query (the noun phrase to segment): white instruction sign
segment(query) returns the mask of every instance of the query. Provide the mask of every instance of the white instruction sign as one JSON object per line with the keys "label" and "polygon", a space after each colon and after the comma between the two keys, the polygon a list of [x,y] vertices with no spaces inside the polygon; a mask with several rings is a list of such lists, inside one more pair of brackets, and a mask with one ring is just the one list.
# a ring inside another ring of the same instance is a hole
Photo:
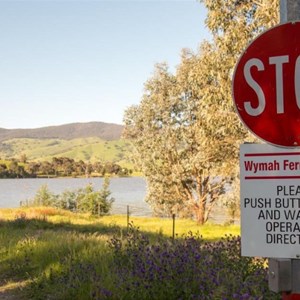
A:
{"label": "white instruction sign", "polygon": [[300,258],[300,149],[290,149],[274,147],[270,145],[262,144],[242,144],[240,150],[240,171],[241,193],[241,222],[242,256],[254,256],[284,258]]}

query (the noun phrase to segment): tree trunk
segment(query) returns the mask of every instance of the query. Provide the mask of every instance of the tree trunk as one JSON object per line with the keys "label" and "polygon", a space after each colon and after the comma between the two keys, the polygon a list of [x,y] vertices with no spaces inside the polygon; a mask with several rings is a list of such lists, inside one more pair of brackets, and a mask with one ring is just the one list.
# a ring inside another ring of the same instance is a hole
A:
{"label": "tree trunk", "polygon": [[206,221],[205,212],[205,201],[200,201],[199,203],[195,203],[194,208],[194,212],[196,220],[199,225],[203,225]]}

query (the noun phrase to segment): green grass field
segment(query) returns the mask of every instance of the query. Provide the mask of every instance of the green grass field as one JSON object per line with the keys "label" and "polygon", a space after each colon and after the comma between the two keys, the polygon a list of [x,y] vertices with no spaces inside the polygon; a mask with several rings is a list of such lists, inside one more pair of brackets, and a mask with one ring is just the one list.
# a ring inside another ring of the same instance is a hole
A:
{"label": "green grass field", "polygon": [[[96,275],[101,277],[101,281],[105,288],[113,291],[117,288],[113,284],[115,276],[109,268],[113,262],[113,254],[107,243],[116,236],[121,237],[127,234],[127,217],[122,215],[108,216],[99,218],[83,214],[75,214],[67,211],[46,207],[38,208],[0,209],[0,298],[9,297],[15,299],[103,299],[99,297],[93,298],[90,291],[96,289],[97,284],[90,282],[76,286],[80,280],[77,276],[83,276],[88,271],[83,268],[92,268]],[[190,220],[178,220],[175,223],[176,238],[179,239],[190,232],[202,235],[205,240],[216,241],[229,234],[239,235],[239,226],[223,226],[210,224],[201,226]],[[168,238],[172,236],[173,223],[171,219],[167,219],[136,217],[130,217],[130,222],[154,242],[162,238]],[[69,285],[69,291],[64,291],[62,284]]]}

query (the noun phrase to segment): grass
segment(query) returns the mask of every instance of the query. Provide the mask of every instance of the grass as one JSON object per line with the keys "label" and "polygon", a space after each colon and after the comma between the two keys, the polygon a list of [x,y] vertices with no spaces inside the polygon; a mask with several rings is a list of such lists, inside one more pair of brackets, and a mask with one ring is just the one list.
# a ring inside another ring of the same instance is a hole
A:
{"label": "grass", "polygon": [[[18,218],[24,214],[28,219],[41,218],[47,218],[47,221],[56,224],[67,226],[66,224],[73,225],[80,225],[92,228],[96,231],[100,228],[113,226],[118,227],[124,230],[127,229],[127,215],[120,215],[104,216],[100,218],[92,217],[87,214],[75,214],[71,212],[47,207],[27,207],[29,208],[7,209],[0,209],[0,219],[11,220]],[[178,237],[191,232],[195,234],[200,233],[203,238],[207,240],[217,240],[229,234],[236,235],[240,235],[240,227],[237,225],[218,225],[209,223],[202,226],[199,226],[195,221],[186,219],[175,219],[175,233]],[[173,234],[173,220],[169,218],[160,218],[138,217],[130,216],[129,221],[134,223],[135,226],[145,233],[162,235],[170,238]]]}
{"label": "grass", "polygon": [[[164,286],[175,295],[185,284],[180,281],[185,276],[189,276],[191,282],[181,299],[224,299],[222,298],[211,298],[209,289],[205,292],[208,296],[197,298],[186,296],[193,290],[197,289],[199,285],[193,285],[191,275],[178,276],[182,267],[178,268],[177,264],[183,259],[187,259],[186,266],[196,266],[194,259],[200,255],[192,253],[200,247],[195,244],[199,232],[206,241],[219,241],[227,234],[239,235],[239,226],[225,226],[209,224],[201,226],[190,220],[176,220],[175,229],[177,236],[175,244],[171,238],[173,225],[172,220],[166,219],[134,217],[130,217],[130,222],[135,226],[129,226],[129,235],[127,231],[127,217],[118,215],[98,218],[83,214],[74,214],[70,212],[47,207],[38,208],[6,209],[0,209],[0,299],[1,297],[1,286],[7,287],[7,292],[16,293],[16,299],[81,299],[137,299],[137,292],[141,299],[153,299],[153,292],[157,299],[178,299],[176,298],[165,298],[166,292],[158,280],[156,283],[157,274],[152,276],[151,290],[149,290],[149,278],[142,275],[151,275],[153,271],[147,264],[151,263],[156,268],[161,269],[166,263],[166,259],[173,259],[167,263],[168,267],[168,273],[160,271],[158,276],[166,276],[174,273],[174,279],[164,279]],[[240,284],[242,276],[238,275],[240,279],[233,278],[235,295],[244,295],[248,293],[263,293],[261,288],[248,288]],[[236,272],[263,272],[259,279],[265,273],[253,265],[251,260],[237,262]],[[208,263],[214,268],[211,264],[213,256],[220,252],[218,247],[212,250],[212,257],[208,256]],[[196,269],[202,271],[199,281],[207,262],[203,261],[202,267],[198,267],[191,273],[194,274]],[[235,249],[237,239],[230,243],[230,252]],[[268,298],[268,293],[264,292],[265,299],[278,299],[273,295]],[[141,272],[145,266],[148,271],[136,277],[137,272]],[[191,237],[185,240],[182,234]],[[187,254],[191,254],[186,258],[180,257]],[[230,272],[235,269],[230,264]],[[265,288],[266,283],[258,283]],[[219,289],[218,293],[224,293],[223,289]],[[221,261],[227,261],[222,255]],[[232,287],[226,292],[231,293]],[[174,258],[171,253],[177,253]],[[259,299],[254,297],[245,299]]]}
{"label": "grass", "polygon": [[[229,234],[238,235],[240,234],[240,227],[237,225],[228,225],[228,226],[212,224],[210,223],[200,226],[194,221],[185,219],[176,219],[175,222],[175,233],[178,237],[191,232],[195,234],[200,233],[202,237],[206,240],[217,240],[224,236]],[[148,233],[153,233],[166,236],[167,237],[171,237],[173,233],[173,223],[172,219],[168,218],[152,218],[134,217],[130,217],[130,221],[131,221],[142,231]],[[125,216],[106,216],[102,218],[101,222],[108,225],[113,224],[120,226],[125,225],[127,221]]]}
{"label": "grass", "polygon": [[[47,282],[54,273],[63,276],[62,272],[66,272],[65,265],[69,265],[75,260],[79,259],[85,262],[90,261],[104,268],[100,271],[106,273],[108,266],[109,257],[107,243],[114,233],[119,232],[120,229],[113,226],[101,224],[98,219],[91,218],[87,215],[74,215],[69,212],[45,207],[47,208],[9,209],[0,209],[0,283],[8,288],[18,282],[22,283],[27,282],[17,294],[17,299],[45,299],[47,295],[51,295],[56,299],[67,299],[69,296],[61,294],[62,289],[57,282],[54,286]],[[83,291],[78,291],[78,299],[87,299],[87,295],[83,296],[86,291],[83,287]],[[56,289],[60,289],[60,295],[54,296]],[[41,292],[39,289],[40,285],[44,286]]]}

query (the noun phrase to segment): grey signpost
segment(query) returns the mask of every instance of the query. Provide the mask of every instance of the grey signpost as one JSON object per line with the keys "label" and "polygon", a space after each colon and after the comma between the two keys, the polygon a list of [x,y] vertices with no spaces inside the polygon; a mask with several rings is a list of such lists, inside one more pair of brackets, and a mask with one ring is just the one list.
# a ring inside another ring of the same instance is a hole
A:
{"label": "grey signpost", "polygon": [[280,3],[280,23],[284,23],[290,21],[300,20],[300,1],[298,0],[281,0]]}
{"label": "grey signpost", "polygon": [[[272,291],[279,292],[287,293],[286,296],[290,293],[291,294],[300,294],[300,259],[287,259],[269,258],[269,287]],[[300,0],[280,0],[280,23],[283,23],[300,20]],[[300,258],[300,246],[299,248],[299,258]]]}

